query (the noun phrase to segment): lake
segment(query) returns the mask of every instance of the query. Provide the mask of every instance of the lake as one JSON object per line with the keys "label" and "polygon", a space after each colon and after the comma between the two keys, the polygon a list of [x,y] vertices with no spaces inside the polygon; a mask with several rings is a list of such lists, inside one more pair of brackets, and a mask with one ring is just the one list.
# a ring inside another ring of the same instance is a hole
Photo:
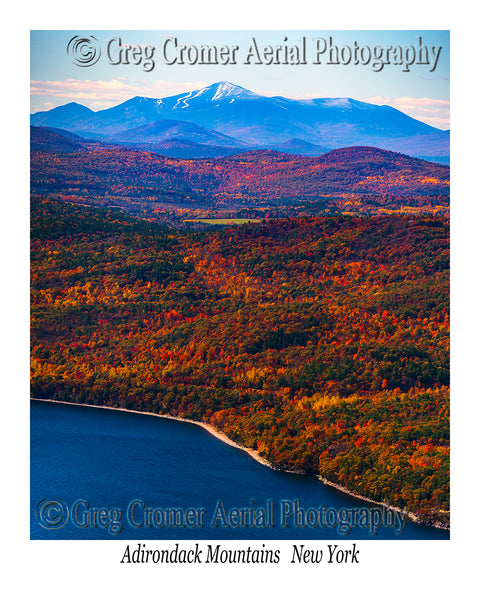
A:
{"label": "lake", "polygon": [[449,539],[449,532],[416,524],[394,511],[355,499],[319,482],[315,477],[278,472],[263,466],[244,452],[220,441],[199,426],[154,416],[90,407],[31,400],[31,539],[155,539],[159,540],[206,539],[240,540],[247,539],[334,539],[350,540],[371,539]]}

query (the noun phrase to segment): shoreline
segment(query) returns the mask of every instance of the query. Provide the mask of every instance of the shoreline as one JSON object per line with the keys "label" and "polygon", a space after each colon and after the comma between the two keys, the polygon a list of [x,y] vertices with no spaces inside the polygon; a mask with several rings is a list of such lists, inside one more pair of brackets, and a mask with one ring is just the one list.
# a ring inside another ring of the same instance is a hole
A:
{"label": "shoreline", "polygon": [[[260,456],[258,452],[250,448],[241,445],[228,438],[228,436],[210,424],[189,419],[166,414],[155,413],[102,405],[81,404],[77,403],[57,400],[36,398],[31,398],[30,400],[68,405],[111,410],[155,417],[173,420],[194,425],[201,427],[213,436],[227,444],[246,453],[259,463],[272,469],[272,470],[281,471],[267,460]],[[294,471],[284,471],[291,473],[301,474]]]}
{"label": "shoreline", "polygon": [[[237,443],[230,439],[227,435],[208,423],[196,421],[190,419],[164,414],[141,411],[103,405],[82,404],[71,402],[50,399],[30,398],[30,400],[43,402],[63,404],[65,405],[104,409],[150,416],[177,421],[190,424],[201,427],[211,435],[228,445],[240,450],[247,454],[256,461],[264,466],[276,471],[293,474],[306,475],[303,471],[287,470],[283,470],[278,468],[269,461],[261,456],[257,451]],[[323,484],[349,496],[367,503],[383,507],[406,515],[411,521],[424,526],[450,531],[450,528],[439,522],[427,523],[416,514],[384,502],[375,501],[367,497],[349,490],[339,484],[330,481],[318,474],[314,476]]]}

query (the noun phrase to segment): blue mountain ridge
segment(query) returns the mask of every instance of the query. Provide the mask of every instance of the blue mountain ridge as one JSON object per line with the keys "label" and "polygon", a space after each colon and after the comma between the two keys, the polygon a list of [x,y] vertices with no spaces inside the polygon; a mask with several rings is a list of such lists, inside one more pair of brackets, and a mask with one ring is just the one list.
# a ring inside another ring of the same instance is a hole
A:
{"label": "blue mountain ridge", "polygon": [[[32,114],[31,125],[61,128],[83,136],[125,143],[140,142],[145,143],[160,142],[179,137],[185,141],[232,148],[279,148],[301,154],[314,153],[314,146],[320,146],[319,155],[326,150],[350,146],[366,145],[448,163],[449,151],[449,132],[438,129],[413,118],[390,106],[380,106],[348,98],[324,98],[297,100],[280,96],[266,97],[229,82],[219,82],[201,89],[161,99],[136,96],[116,106],[95,112],[77,103],[71,103],[46,111]],[[178,131],[168,131],[166,124],[160,124],[164,120],[177,122]]]}

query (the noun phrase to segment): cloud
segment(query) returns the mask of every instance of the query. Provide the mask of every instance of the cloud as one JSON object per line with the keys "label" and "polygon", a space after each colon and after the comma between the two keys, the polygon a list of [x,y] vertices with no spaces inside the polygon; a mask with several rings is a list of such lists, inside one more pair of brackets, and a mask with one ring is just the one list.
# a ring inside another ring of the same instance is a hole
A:
{"label": "cloud", "polygon": [[79,101],[93,109],[110,107],[137,95],[156,98],[160,98],[198,89],[208,84],[201,81],[176,83],[158,80],[154,82],[142,81],[120,77],[113,80],[88,80],[68,79],[61,81],[46,81],[32,80],[30,89],[32,100],[36,97],[35,104],[39,106],[38,97],[49,98],[42,105],[43,109],[51,106],[51,98],[63,99],[67,102],[74,101]]}
{"label": "cloud", "polygon": [[375,96],[373,97],[363,98],[364,101],[375,104],[382,105],[386,104],[399,110],[414,118],[433,126],[442,129],[450,129],[450,104],[449,100],[444,100],[428,98],[398,97],[399,98]]}

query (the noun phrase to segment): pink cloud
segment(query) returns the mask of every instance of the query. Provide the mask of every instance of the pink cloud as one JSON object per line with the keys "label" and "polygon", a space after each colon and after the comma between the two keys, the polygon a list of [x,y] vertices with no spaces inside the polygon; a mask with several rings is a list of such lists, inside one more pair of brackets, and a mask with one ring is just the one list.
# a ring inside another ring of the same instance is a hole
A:
{"label": "pink cloud", "polygon": [[450,125],[450,104],[449,100],[444,100],[429,98],[398,97],[398,98],[374,96],[363,99],[364,101],[381,105],[385,104],[393,107],[403,112],[412,117],[435,127],[442,129],[449,129]]}

